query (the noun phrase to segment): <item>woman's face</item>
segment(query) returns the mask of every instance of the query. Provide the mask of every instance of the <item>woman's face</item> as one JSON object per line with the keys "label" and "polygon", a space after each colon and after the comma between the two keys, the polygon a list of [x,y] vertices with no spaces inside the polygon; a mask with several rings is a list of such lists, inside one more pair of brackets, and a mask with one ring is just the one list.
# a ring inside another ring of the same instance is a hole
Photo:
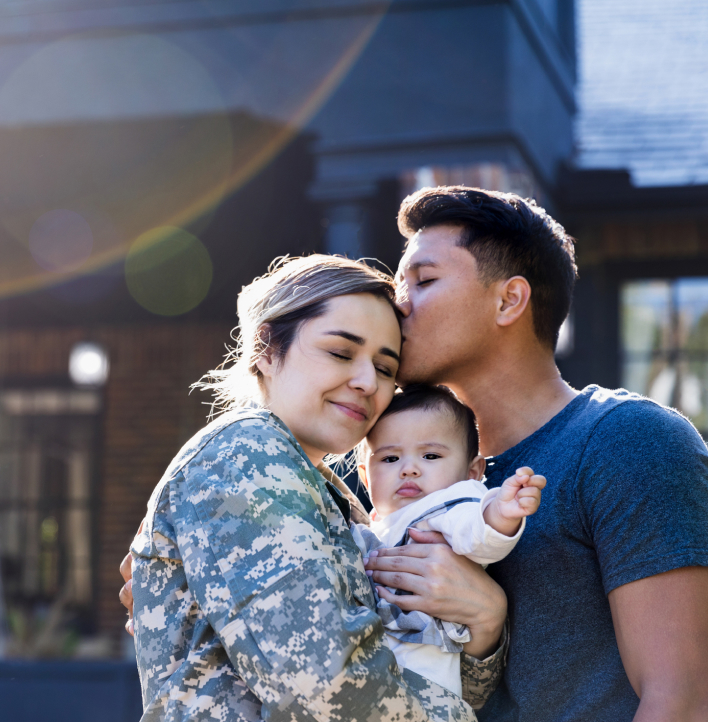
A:
{"label": "woman's face", "polygon": [[369,294],[351,294],[328,300],[326,313],[303,324],[283,359],[264,355],[257,363],[263,375],[267,407],[286,424],[315,466],[328,453],[346,453],[363,439],[391,400],[394,390],[401,343],[399,324],[392,308],[386,301]]}

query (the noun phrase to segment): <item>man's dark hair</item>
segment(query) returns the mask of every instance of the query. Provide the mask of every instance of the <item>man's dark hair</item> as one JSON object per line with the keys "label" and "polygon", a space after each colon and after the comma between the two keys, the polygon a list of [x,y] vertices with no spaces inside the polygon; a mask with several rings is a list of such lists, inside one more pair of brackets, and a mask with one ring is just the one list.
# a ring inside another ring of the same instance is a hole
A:
{"label": "man's dark hair", "polygon": [[450,413],[456,425],[464,432],[467,444],[467,454],[470,462],[478,455],[479,441],[474,413],[468,406],[464,404],[446,387],[418,383],[408,385],[400,392],[394,394],[392,401],[382,414],[379,420],[396,413],[415,409],[428,410],[441,410]]}
{"label": "man's dark hair", "polygon": [[447,224],[463,227],[459,245],[468,249],[476,259],[481,281],[485,284],[518,275],[526,278],[532,290],[531,307],[535,334],[540,342],[554,350],[557,343],[559,329],[568,314],[577,273],[573,240],[562,227],[531,199],[523,199],[517,195],[460,186],[424,188],[403,200],[398,217],[399,230],[407,239],[422,229]]}

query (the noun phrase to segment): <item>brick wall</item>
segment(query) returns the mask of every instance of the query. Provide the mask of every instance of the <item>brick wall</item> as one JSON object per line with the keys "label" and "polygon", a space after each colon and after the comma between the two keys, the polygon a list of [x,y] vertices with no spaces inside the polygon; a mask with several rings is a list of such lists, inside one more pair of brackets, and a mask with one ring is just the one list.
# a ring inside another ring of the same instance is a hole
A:
{"label": "brick wall", "polygon": [[118,567],[144,514],[148,498],[167,465],[185,441],[205,423],[208,408],[204,403],[209,397],[202,393],[188,393],[190,384],[219,363],[224,356],[224,344],[229,342],[229,327],[221,324],[163,324],[81,328],[21,329],[0,332],[0,377],[6,385],[18,380],[40,384],[66,377],[70,350],[74,343],[88,340],[100,343],[108,350],[111,374],[106,385],[100,449],[100,481],[98,490],[97,547],[98,562],[96,608],[98,631],[119,640],[125,616],[117,596],[122,583]]}

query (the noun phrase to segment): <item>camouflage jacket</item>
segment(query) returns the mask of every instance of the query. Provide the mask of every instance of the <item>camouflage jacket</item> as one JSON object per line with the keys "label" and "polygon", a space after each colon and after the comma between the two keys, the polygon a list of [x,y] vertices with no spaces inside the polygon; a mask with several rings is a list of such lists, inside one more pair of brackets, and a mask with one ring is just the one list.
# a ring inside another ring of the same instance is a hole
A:
{"label": "camouflage jacket", "polygon": [[[341,511],[343,484],[315,469],[286,427],[265,409],[247,409],[224,414],[194,437],[176,457],[151,496],[145,525],[132,544],[135,637],[144,706],[143,720],[296,720],[325,722],[341,720],[455,720],[471,722],[476,718],[468,705],[453,694],[408,670],[400,670],[387,646],[360,555]],[[463,690],[470,702],[478,702],[496,687],[502,666],[503,649],[484,662],[463,664]]]}

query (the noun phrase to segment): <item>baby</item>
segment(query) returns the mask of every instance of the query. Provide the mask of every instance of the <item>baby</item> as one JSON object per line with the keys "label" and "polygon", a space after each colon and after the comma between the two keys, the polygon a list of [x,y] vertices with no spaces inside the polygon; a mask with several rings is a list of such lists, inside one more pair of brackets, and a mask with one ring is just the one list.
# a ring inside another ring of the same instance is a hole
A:
{"label": "baby", "polygon": [[[410,542],[407,531],[410,527],[441,532],[453,550],[481,564],[499,561],[514,548],[524,528],[525,517],[537,511],[546,480],[527,467],[521,468],[499,488],[489,490],[482,484],[486,460],[478,454],[478,438],[473,412],[445,388],[415,384],[397,394],[365,440],[364,463],[358,469],[369,491],[374,507],[371,528],[358,524],[352,525],[352,533],[365,558],[376,548],[399,546]],[[387,632],[387,640],[400,666],[410,669],[461,696],[460,656],[464,643],[471,640],[466,626],[433,618],[421,612],[405,612],[375,594],[378,610]]]}

